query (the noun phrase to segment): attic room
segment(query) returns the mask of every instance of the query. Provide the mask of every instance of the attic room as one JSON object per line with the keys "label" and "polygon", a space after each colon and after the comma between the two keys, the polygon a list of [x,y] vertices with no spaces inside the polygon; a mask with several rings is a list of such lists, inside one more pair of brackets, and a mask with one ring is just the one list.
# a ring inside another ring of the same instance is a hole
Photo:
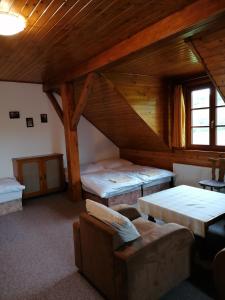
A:
{"label": "attic room", "polygon": [[0,7],[0,167],[0,300],[94,299],[189,300],[225,299],[225,73],[225,1],[195,0],[159,1],[135,0],[0,0]]}

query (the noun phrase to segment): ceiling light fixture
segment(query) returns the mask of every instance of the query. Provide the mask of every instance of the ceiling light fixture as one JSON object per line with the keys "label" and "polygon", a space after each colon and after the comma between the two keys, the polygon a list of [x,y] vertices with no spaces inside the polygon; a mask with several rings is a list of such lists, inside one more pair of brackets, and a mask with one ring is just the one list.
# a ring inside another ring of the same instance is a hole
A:
{"label": "ceiling light fixture", "polygon": [[11,13],[5,12],[1,12],[0,10],[0,35],[8,36],[16,34],[22,31],[23,31],[26,26],[26,21],[24,17],[18,14]]}

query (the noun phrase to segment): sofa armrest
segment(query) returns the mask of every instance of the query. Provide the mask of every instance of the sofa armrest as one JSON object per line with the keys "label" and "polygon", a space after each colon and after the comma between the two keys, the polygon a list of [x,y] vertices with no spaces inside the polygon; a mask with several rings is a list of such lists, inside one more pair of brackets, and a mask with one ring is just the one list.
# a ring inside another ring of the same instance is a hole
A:
{"label": "sofa armrest", "polygon": [[161,230],[151,231],[151,234],[147,234],[130,243],[127,243],[125,246],[114,252],[116,257],[127,262],[137,255],[141,255],[142,252],[149,251],[150,249],[155,247],[155,245],[160,244],[166,239],[170,239],[174,236],[174,242],[178,247],[178,244],[183,245],[192,244],[194,240],[193,235],[189,229],[180,225],[173,223],[169,223],[161,226]]}
{"label": "sofa armrest", "polygon": [[81,243],[80,230],[80,226],[79,222],[74,222],[73,227],[74,244],[75,258],[75,264],[82,272],[82,260]]}
{"label": "sofa armrest", "polygon": [[214,279],[217,295],[219,300],[225,299],[225,248],[224,248],[216,254],[216,255],[213,262],[213,271]]}
{"label": "sofa armrest", "polygon": [[[189,229],[176,224],[167,224],[162,226],[161,230],[157,227],[155,234],[152,230],[150,234],[146,234],[135,241],[116,251],[114,250],[116,275],[117,281],[116,288],[118,295],[118,299],[159,299],[163,294],[183,280],[190,276],[190,266],[192,244],[194,240],[193,235]],[[123,288],[124,284],[127,288]],[[147,285],[149,289],[145,289]],[[128,294],[124,294],[126,290]],[[121,296],[121,290],[123,294]]]}
{"label": "sofa armrest", "polygon": [[131,206],[127,204],[119,204],[117,205],[111,206],[110,208],[118,212],[126,217],[130,220],[132,221],[142,216],[140,214],[136,208]]}

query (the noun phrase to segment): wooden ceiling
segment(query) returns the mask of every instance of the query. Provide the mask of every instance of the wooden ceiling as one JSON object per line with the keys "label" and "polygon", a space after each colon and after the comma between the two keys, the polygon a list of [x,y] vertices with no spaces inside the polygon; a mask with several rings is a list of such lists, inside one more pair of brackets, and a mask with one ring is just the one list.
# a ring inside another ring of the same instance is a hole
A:
{"label": "wooden ceiling", "polygon": [[127,58],[121,63],[117,65],[110,69],[110,71],[118,73],[124,73],[139,74],[153,76],[166,77],[187,76],[205,72],[204,66],[202,64],[197,58],[190,48],[188,44],[185,43],[183,39],[175,39],[168,42],[162,46],[158,45],[151,47],[139,52],[131,57]]}
{"label": "wooden ceiling", "polygon": [[225,101],[225,29],[223,28],[216,31],[210,32],[210,31],[206,34],[192,40],[190,43],[193,48],[193,50],[196,54],[196,55],[202,63],[207,71],[211,79],[217,87]]}
{"label": "wooden ceiling", "polygon": [[[28,25],[25,31],[17,35],[9,37],[0,36],[0,80],[18,81],[27,82],[35,82],[39,83],[46,80],[50,80],[52,76],[56,76],[74,66],[109,48],[139,31],[149,25],[196,1],[193,0],[131,0],[51,0],[1,0],[1,10],[21,13],[27,20]],[[181,54],[186,51],[182,45],[178,52]]]}

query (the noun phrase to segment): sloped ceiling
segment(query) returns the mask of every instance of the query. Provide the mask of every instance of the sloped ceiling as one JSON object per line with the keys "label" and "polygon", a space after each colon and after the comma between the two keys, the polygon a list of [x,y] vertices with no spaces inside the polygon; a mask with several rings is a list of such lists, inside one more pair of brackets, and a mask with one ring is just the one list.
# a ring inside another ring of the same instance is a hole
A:
{"label": "sloped ceiling", "polygon": [[208,32],[201,36],[197,38],[193,39],[189,41],[190,46],[192,46],[195,53],[204,66],[211,79],[225,100],[225,28],[220,28],[219,30]]}
{"label": "sloped ceiling", "polygon": [[[158,151],[166,151],[170,149],[159,135],[155,133],[153,129],[139,116],[121,93],[117,89],[110,80],[102,76],[98,75],[94,82],[92,93],[89,97],[88,102],[83,113],[84,117],[88,120],[97,128],[110,139],[120,148],[128,148]],[[76,91],[76,84],[75,89]]]}
{"label": "sloped ceiling", "polygon": [[112,73],[105,73],[105,76],[112,81],[117,90],[121,93],[128,103],[134,110],[145,122],[164,142],[168,144],[168,129],[169,125],[168,114],[168,84],[164,81],[158,77],[128,74]]}

